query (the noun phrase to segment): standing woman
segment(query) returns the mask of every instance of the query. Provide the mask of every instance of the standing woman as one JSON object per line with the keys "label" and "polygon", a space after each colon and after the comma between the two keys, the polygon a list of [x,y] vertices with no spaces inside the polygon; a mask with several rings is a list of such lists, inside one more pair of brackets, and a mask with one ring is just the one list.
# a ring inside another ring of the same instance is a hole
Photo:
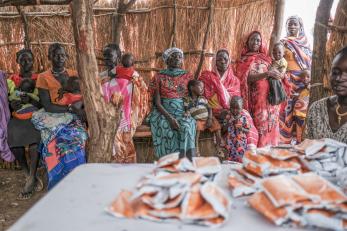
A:
{"label": "standing woman", "polygon": [[[302,19],[297,16],[291,16],[286,20],[287,36],[282,41],[285,47],[285,52],[284,57],[288,64],[287,70],[290,77],[293,92],[292,96],[288,99],[281,112],[280,124],[281,142],[288,144],[292,142],[301,142],[303,130],[309,102],[308,88],[307,79],[305,82],[306,72],[310,72],[312,53],[304,29]],[[299,94],[304,91],[308,94]]]}
{"label": "standing woman", "polygon": [[271,63],[271,59],[267,54],[267,49],[259,31],[253,31],[248,37],[244,47],[242,51],[240,60],[237,62],[236,75],[240,80],[241,90],[241,94],[244,100],[244,108],[249,111],[253,119],[255,127],[257,128],[259,134],[258,147],[262,147],[268,145],[277,145],[279,138],[279,105],[272,105],[268,102],[269,86],[268,78],[282,79],[282,75],[276,70],[269,70],[269,66]]}
{"label": "standing woman", "polygon": [[153,142],[155,149],[155,153],[158,158],[174,152],[180,152],[180,156],[182,157],[186,156],[191,159],[195,154],[195,145],[196,125],[195,120],[191,117],[185,117],[184,114],[183,97],[188,96],[187,86],[188,82],[192,79],[192,75],[181,69],[183,61],[183,53],[181,49],[177,48],[168,48],[163,54],[163,59],[167,66],[167,69],[161,70],[155,77],[151,87],[152,92],[154,95],[154,106],[149,117]]}
{"label": "standing woman", "polygon": [[[133,67],[127,68],[119,66],[117,67],[118,62],[120,59],[121,52],[117,44],[109,44],[104,49],[103,56],[104,54],[104,62],[107,70],[99,74],[102,84],[103,94],[106,102],[111,102],[113,98],[123,97],[122,113],[122,117],[114,140],[113,161],[119,163],[136,163],[136,153],[135,146],[133,142],[133,137],[137,127],[141,125],[148,111],[148,89],[142,77],[135,71]],[[122,75],[128,75],[130,81],[125,81],[122,77]],[[130,110],[130,113],[123,113]],[[128,97],[124,97],[125,94]]]}
{"label": "standing woman", "polygon": [[[40,132],[36,130],[30,119],[20,119],[12,117],[8,124],[8,145],[23,169],[26,176],[26,182],[22,190],[19,194],[18,199],[29,199],[34,191],[40,191],[43,187],[42,181],[36,177],[37,168],[39,159],[38,149],[38,145],[40,142]],[[36,82],[38,75],[33,72],[33,62],[34,58],[30,49],[21,49],[16,54],[16,61],[20,66],[20,73],[11,75],[7,80],[8,90],[8,94],[12,94],[20,85],[21,81],[24,79],[31,79]],[[19,100],[14,100],[10,102],[10,106],[13,112],[20,108],[22,104],[29,103],[39,108],[42,107],[40,103],[27,95],[21,95]],[[30,166],[28,166],[25,154],[25,146],[29,146]],[[37,95],[37,89],[33,92]]]}
{"label": "standing woman", "polygon": [[232,68],[230,64],[230,58],[228,50],[224,49],[221,49],[217,51],[212,71],[203,71],[200,77],[199,76],[199,80],[203,82],[205,87],[204,92],[205,97],[208,99],[209,105],[212,109],[215,116],[218,117],[223,109],[228,109],[230,104],[231,98],[234,96],[240,96],[240,84],[239,79],[235,76]]}
{"label": "standing woman", "polygon": [[40,74],[37,80],[36,86],[38,89],[41,102],[45,111],[34,112],[32,121],[36,128],[41,131],[42,145],[41,154],[46,166],[48,174],[48,189],[51,189],[55,185],[77,166],[86,162],[85,155],[85,143],[87,138],[87,134],[81,122],[77,116],[83,114],[82,109],[78,107],[79,102],[71,105],[66,105],[58,99],[59,92],[62,87],[67,85],[69,78],[77,75],[76,71],[70,70],[65,68],[65,64],[67,57],[64,47],[60,43],[55,43],[49,46],[48,57],[52,64],[52,68]]}

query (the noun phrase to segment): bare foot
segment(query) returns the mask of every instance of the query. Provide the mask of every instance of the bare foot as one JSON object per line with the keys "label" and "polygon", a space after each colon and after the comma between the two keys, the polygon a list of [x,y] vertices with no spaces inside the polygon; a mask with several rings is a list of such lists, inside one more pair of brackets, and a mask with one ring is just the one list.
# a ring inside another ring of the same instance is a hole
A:
{"label": "bare foot", "polygon": [[26,178],[26,182],[22,190],[19,194],[18,196],[18,200],[25,200],[30,199],[32,195],[35,188],[36,182],[36,178],[32,176]]}

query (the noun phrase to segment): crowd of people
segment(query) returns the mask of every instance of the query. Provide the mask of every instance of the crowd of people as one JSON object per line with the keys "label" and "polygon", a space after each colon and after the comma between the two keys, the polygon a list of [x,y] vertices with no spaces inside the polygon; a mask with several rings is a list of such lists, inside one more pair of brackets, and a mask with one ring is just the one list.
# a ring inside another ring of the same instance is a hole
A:
{"label": "crowd of people", "polygon": [[[244,152],[251,147],[276,146],[280,144],[296,144],[302,141],[303,137],[315,139],[326,137],[331,138],[347,143],[347,46],[335,55],[331,69],[331,85],[335,95],[314,103],[308,113],[311,61],[312,53],[305,34],[302,21],[298,16],[292,16],[286,22],[287,36],[274,45],[272,52],[268,53],[266,42],[259,31],[252,31],[246,39],[239,59],[232,65],[228,49],[219,49],[216,53],[211,70],[204,70],[196,80],[188,71],[182,69],[184,55],[181,49],[174,47],[165,50],[162,56],[167,67],[157,73],[148,86],[139,74],[134,68],[134,57],[129,53],[123,54],[117,44],[109,44],[104,48],[103,53],[106,70],[99,74],[98,81],[105,101],[110,103],[121,96],[123,100],[121,121],[114,140],[113,161],[120,163],[136,163],[136,156],[133,138],[136,128],[145,122],[149,123],[155,153],[158,158],[174,152],[179,152],[181,157],[191,158],[200,154],[198,146],[200,132],[207,130],[215,135],[215,141],[219,157],[241,163]],[[35,175],[40,158],[46,167],[48,175],[48,189],[52,188],[75,167],[86,162],[85,144],[87,140],[87,121],[76,71],[65,68],[65,63],[68,57],[63,46],[57,42],[49,47],[48,56],[52,64],[50,69],[40,74],[33,73],[33,53],[27,49],[18,50],[16,60],[20,67],[20,73],[12,75],[6,78],[4,73],[0,72],[0,98],[1,108],[0,151],[2,159],[9,161],[18,160],[26,175],[26,183],[19,195],[19,199],[29,199],[33,192],[43,189],[42,180]],[[26,159],[25,150],[27,146],[30,159],[30,167]]]}

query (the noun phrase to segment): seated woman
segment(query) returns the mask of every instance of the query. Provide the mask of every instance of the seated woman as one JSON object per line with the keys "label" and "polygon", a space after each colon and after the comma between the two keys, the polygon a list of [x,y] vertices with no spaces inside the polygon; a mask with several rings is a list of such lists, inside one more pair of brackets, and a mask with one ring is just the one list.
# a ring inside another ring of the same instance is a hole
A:
{"label": "seated woman", "polygon": [[60,43],[56,43],[49,46],[48,57],[52,64],[52,68],[47,71],[40,74],[37,80],[36,87],[38,87],[40,99],[45,111],[34,112],[32,120],[35,127],[41,131],[42,144],[41,153],[47,169],[48,175],[48,190],[54,186],[65,176],[77,166],[86,162],[85,155],[85,143],[87,138],[87,134],[82,124],[76,115],[81,115],[80,111],[75,104],[69,105],[65,105],[60,101],[55,101],[58,97],[58,93],[71,76],[76,76],[77,72],[64,68],[67,57],[64,47]]}
{"label": "seated woman", "polygon": [[104,57],[105,65],[109,69],[99,74],[102,81],[102,86],[104,98],[106,102],[111,102],[113,98],[123,97],[122,116],[116,135],[114,143],[113,161],[117,163],[136,163],[136,155],[135,146],[133,142],[133,137],[137,127],[141,125],[148,112],[148,89],[144,81],[135,70],[133,66],[134,64],[134,57],[130,54],[125,54],[121,57],[122,65],[117,66],[118,60],[121,60],[118,57],[121,53],[117,44],[109,44],[104,49]]}
{"label": "seated woman", "polygon": [[272,78],[280,80],[285,77],[280,74],[277,70],[268,70],[271,63],[271,59],[267,54],[266,46],[259,31],[253,31],[248,37],[241,54],[241,58],[237,63],[236,74],[240,80],[241,88],[241,93],[244,100],[244,108],[249,111],[253,119],[254,124],[258,131],[259,137],[257,146],[262,147],[267,145],[271,145],[275,146],[278,145],[279,137],[279,105],[271,105],[268,100],[268,97],[270,88],[268,78]]}
{"label": "seated woman", "polygon": [[196,124],[193,118],[184,116],[185,110],[184,111],[183,97],[187,97],[188,93],[187,88],[188,82],[192,79],[192,75],[181,69],[183,61],[183,51],[177,48],[168,48],[163,54],[163,59],[167,66],[167,69],[161,70],[155,77],[151,87],[152,92],[154,95],[154,107],[149,117],[153,142],[155,149],[155,153],[158,158],[174,152],[180,152],[180,158],[185,156],[191,159],[195,154],[195,146]]}
{"label": "seated woman", "polygon": [[[33,125],[29,117],[23,118],[12,117],[9,122],[7,130],[8,132],[8,144],[23,170],[26,176],[26,182],[17,199],[29,199],[34,191],[39,191],[43,189],[42,181],[36,177],[37,168],[39,159],[38,149],[37,148],[40,141],[40,133]],[[34,57],[30,49],[22,49],[16,53],[16,60],[20,67],[20,73],[10,76],[7,80],[8,90],[8,94],[11,95],[15,94],[15,89],[20,87],[22,82],[35,81],[38,75],[33,73],[33,63]],[[16,112],[22,108],[22,105],[29,104],[37,108],[41,108],[41,104],[33,97],[31,97],[27,94],[21,94],[20,96],[10,101],[11,111]],[[25,146],[29,146],[30,168],[28,165],[25,154]],[[37,89],[34,89],[33,94],[37,96]]]}
{"label": "seated woman", "polygon": [[205,97],[209,100],[209,105],[212,109],[214,115],[218,117],[223,109],[229,109],[230,101],[233,96],[240,96],[240,84],[239,79],[235,76],[232,68],[230,64],[230,60],[229,53],[226,49],[221,49],[217,51],[212,71],[203,71],[199,79],[199,80],[203,82],[205,87],[204,92]]}
{"label": "seated woman", "polygon": [[347,144],[347,45],[337,53],[334,58],[332,63],[330,75],[330,81],[332,89],[335,95],[317,101],[312,104],[309,110],[306,122],[305,134],[305,138],[312,139],[331,138]]}

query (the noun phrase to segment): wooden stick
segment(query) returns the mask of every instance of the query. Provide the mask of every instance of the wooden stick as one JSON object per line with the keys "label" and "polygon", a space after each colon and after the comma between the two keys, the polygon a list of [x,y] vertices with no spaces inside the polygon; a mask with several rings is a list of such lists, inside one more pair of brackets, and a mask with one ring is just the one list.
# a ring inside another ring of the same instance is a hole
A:
{"label": "wooden stick", "polygon": [[177,0],[174,0],[174,10],[173,19],[172,34],[170,42],[169,47],[176,47],[176,36],[177,20]]}
{"label": "wooden stick", "polygon": [[[164,5],[166,6],[162,6],[150,8],[144,8],[129,10],[123,14],[135,14],[150,13],[150,12],[162,9],[166,9],[175,8],[175,6],[174,6]],[[41,17],[45,17],[54,15],[59,16],[67,16],[65,17],[71,16],[69,11],[63,11],[59,12],[28,12],[26,13],[28,17],[32,17],[34,16]],[[244,4],[240,4],[236,6],[226,7],[215,7],[214,10],[227,10],[239,8],[259,2],[264,2],[268,0],[256,0]],[[111,15],[118,9],[116,8],[110,8],[94,7],[93,10],[95,12],[109,12],[109,14],[101,14],[104,15]],[[183,6],[177,5],[177,9],[201,10],[206,10],[210,9],[208,7],[190,6]],[[0,17],[20,17],[20,15],[16,12],[0,12]],[[97,14],[93,16],[98,16],[98,14]]]}
{"label": "wooden stick", "polygon": [[[321,0],[317,9],[314,30],[313,39],[314,37],[313,50],[312,62],[311,73],[311,84],[322,83],[323,81],[324,74],[328,70],[324,70],[324,65],[326,53],[326,47],[328,27],[324,26],[323,28],[320,24],[327,25],[329,20],[330,15],[330,11],[334,0]],[[327,93],[324,89],[324,85],[313,88],[310,89],[310,96],[309,105],[318,100],[329,95]]]}
{"label": "wooden stick", "polygon": [[22,10],[20,6],[16,6],[17,10],[21,16],[22,24],[23,22],[24,34],[24,45],[26,49],[30,49],[30,43],[29,30],[29,26],[27,18],[25,13],[24,10]]}
{"label": "wooden stick", "polygon": [[120,0],[118,6],[116,13],[117,11],[117,13],[113,15],[112,26],[112,39],[113,43],[119,44],[120,42],[120,38],[123,25],[125,20],[124,17],[125,13],[135,4],[136,0],[131,0],[126,4],[125,4],[124,0]]}
{"label": "wooden stick", "polygon": [[269,53],[273,52],[272,51],[273,45],[280,40],[281,32],[282,31],[283,19],[285,4],[285,0],[276,0],[276,5],[275,14],[274,25],[271,36],[269,47]]}
{"label": "wooden stick", "polygon": [[21,6],[38,5],[65,5],[69,4],[72,0],[33,0],[0,0],[0,7],[13,6]]}
{"label": "wooden stick", "polygon": [[340,32],[344,32],[342,33],[347,32],[347,27],[345,26],[340,26],[332,25],[328,25],[328,28],[335,31]]}
{"label": "wooden stick", "polygon": [[198,78],[204,61],[204,57],[207,43],[208,33],[209,33],[212,22],[212,20],[214,9],[214,0],[209,0],[209,13],[207,26],[203,42],[201,55],[200,56],[200,60],[196,71],[195,74],[194,78],[196,79]]}

